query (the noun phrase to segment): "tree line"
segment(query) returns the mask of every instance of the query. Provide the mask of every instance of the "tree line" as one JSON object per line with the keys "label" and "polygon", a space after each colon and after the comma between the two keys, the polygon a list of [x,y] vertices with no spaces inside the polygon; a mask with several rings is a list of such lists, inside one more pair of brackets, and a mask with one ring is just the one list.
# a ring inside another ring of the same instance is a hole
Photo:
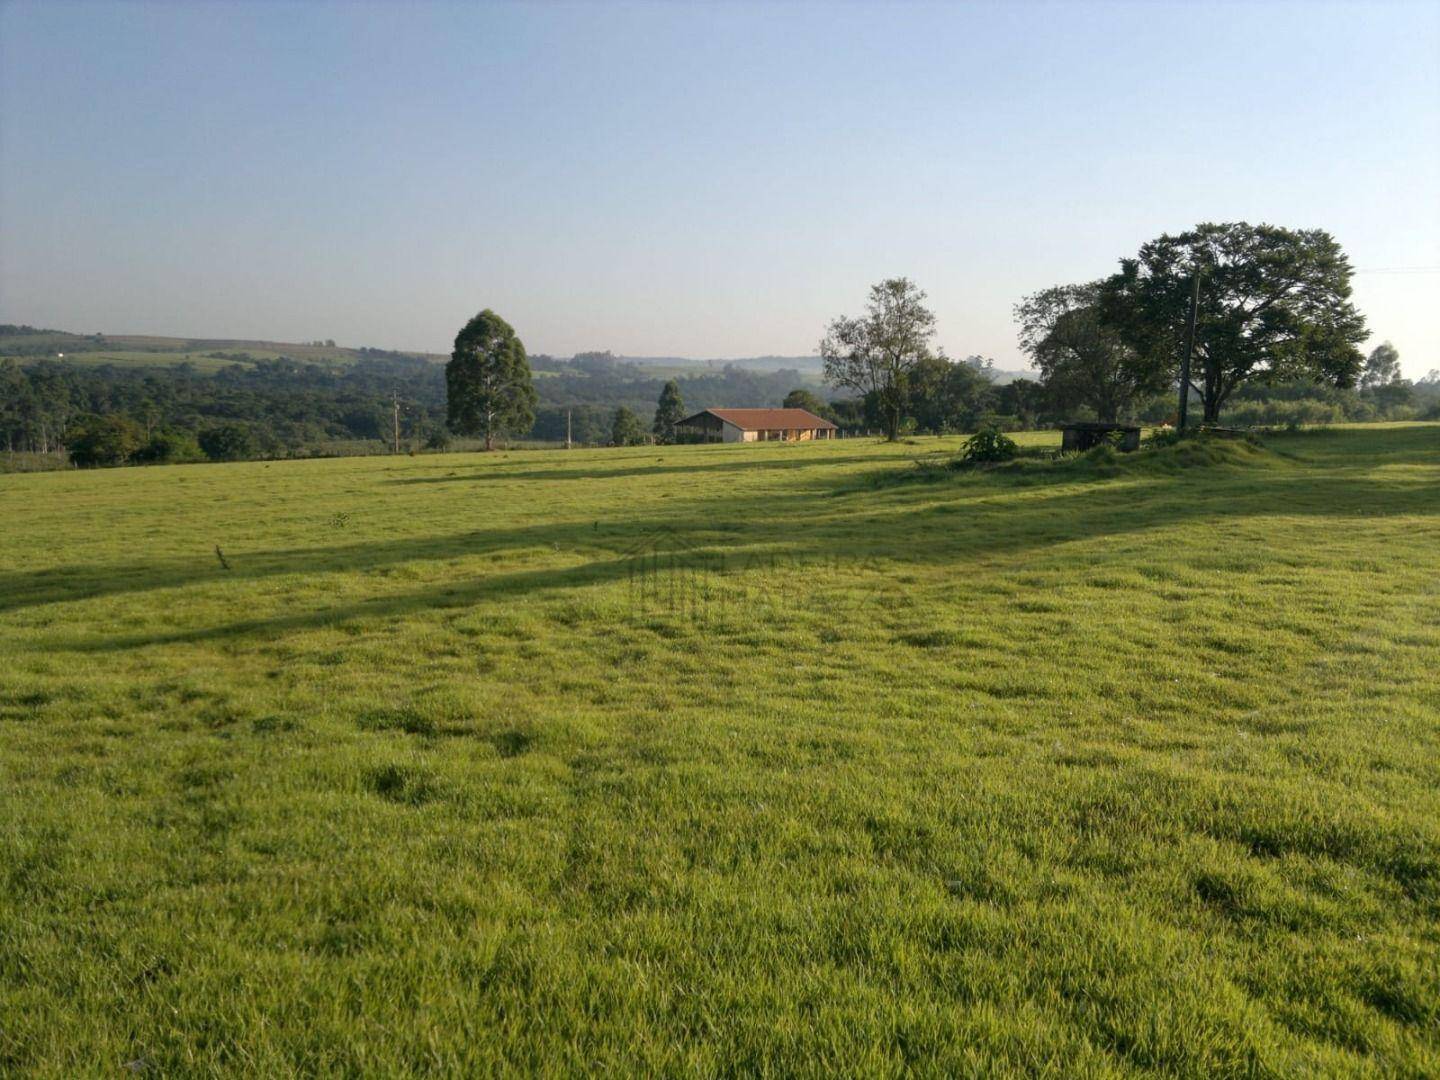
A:
{"label": "tree line", "polygon": [[[209,375],[188,364],[144,368],[0,359],[0,436],[7,451],[50,455],[63,447],[76,465],[235,459],[354,451],[360,445],[442,449],[457,435],[495,441],[522,438],[593,445],[675,441],[675,424],[689,412],[709,407],[803,407],[851,431],[878,430],[887,435],[1040,427],[1075,418],[1161,422],[1175,419],[1182,380],[1202,423],[1291,424],[1390,418],[1440,418],[1440,372],[1413,384],[1400,376],[1398,352],[1387,342],[1362,356],[1365,322],[1350,300],[1351,265],[1336,241],[1322,231],[1231,223],[1203,225],[1149,242],[1108,277],[1040,289],[1014,307],[1020,345],[1038,372],[1038,379],[997,380],[993,362],[974,356],[954,360],[932,346],[937,322],[924,292],[906,278],[887,279],[872,288],[864,315],[835,319],[818,346],[831,394],[823,398],[794,370],[758,372],[735,366],[669,379],[605,352],[529,357],[513,328],[491,310],[483,311],[462,328],[444,368],[420,356],[366,347],[350,365],[255,358],[243,353],[212,353],[230,364]],[[0,326],[22,342],[55,332]],[[103,343],[62,334],[71,350]]]}
{"label": "tree line", "polygon": [[[877,425],[891,441],[905,432],[973,431],[977,426],[1026,427],[1083,417],[1107,422],[1183,420],[1193,399],[1203,424],[1215,425],[1230,403],[1290,404],[1270,411],[1287,422],[1440,414],[1431,394],[1440,376],[1413,385],[1400,377],[1397,351],[1387,342],[1364,357],[1358,346],[1368,337],[1364,319],[1351,300],[1352,267],[1338,243],[1327,232],[1236,222],[1208,223],[1146,243],[1106,278],[1045,288],[1023,298],[1015,307],[1020,345],[1039,372],[1039,378],[996,385],[991,364],[973,357],[956,362],[932,346],[937,324],[924,292],[906,278],[886,279],[872,288],[865,314],[832,320],[819,345],[826,383],[851,397],[827,403],[794,392],[785,399],[849,427]],[[487,309],[462,332],[450,367],[470,371],[451,387],[450,426],[491,439],[492,425],[522,427],[534,423],[524,349],[509,326]],[[672,413],[682,407],[677,383],[665,386],[649,432],[629,404],[616,408],[610,422],[610,444],[674,440]],[[479,326],[495,337],[478,351],[462,347]],[[484,397],[490,421],[477,425],[467,401]],[[499,398],[514,402],[516,413],[497,411]],[[485,370],[500,380],[481,385]],[[1250,408],[1249,417],[1264,417],[1267,410]]]}
{"label": "tree line", "polygon": [[[129,464],[303,456],[374,451],[392,445],[397,404],[403,449],[441,449],[448,445],[446,368],[418,355],[371,348],[359,349],[353,363],[333,364],[287,358],[264,359],[237,350],[205,354],[228,365],[209,373],[188,362],[144,367],[56,360],[52,358],[34,359],[28,354],[0,357],[0,447],[9,459],[18,454],[45,456],[55,465],[65,449],[75,464]],[[647,416],[668,382],[651,370],[604,353],[584,353],[572,359],[535,356],[533,423],[505,428],[505,438],[563,442],[568,432],[579,445],[604,445],[611,440],[614,410],[622,406]],[[678,378],[686,400],[697,407],[773,405],[805,378],[797,371],[758,372],[729,365]],[[64,335],[67,354],[74,349],[73,335]]]}
{"label": "tree line", "polygon": [[[1112,275],[1087,282],[1051,286],[1023,298],[1014,308],[1021,346],[1041,375],[1027,406],[1033,412],[1070,415],[1083,411],[1102,421],[1142,418],[1170,394],[1178,412],[1194,397],[1204,424],[1217,424],[1227,404],[1248,387],[1305,383],[1334,391],[1361,390],[1378,406],[1393,412],[1414,399],[1416,389],[1399,377],[1398,354],[1387,342],[1365,357],[1358,346],[1368,336],[1364,319],[1351,302],[1351,267],[1339,244],[1326,232],[1241,223],[1207,224],[1146,243]],[[872,289],[866,314],[833,320],[820,345],[828,382],[862,394],[884,418],[887,437],[897,438],[908,409],[927,398],[918,388],[952,376],[955,366],[930,347],[936,324],[923,292],[906,278],[886,279]]]}

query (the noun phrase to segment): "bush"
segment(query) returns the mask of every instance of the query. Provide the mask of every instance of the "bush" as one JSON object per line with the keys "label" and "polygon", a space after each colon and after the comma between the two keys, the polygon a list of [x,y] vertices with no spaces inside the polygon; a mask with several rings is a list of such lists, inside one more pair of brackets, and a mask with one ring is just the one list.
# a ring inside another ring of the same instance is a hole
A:
{"label": "bush", "polygon": [[1344,422],[1347,418],[1344,409],[1338,404],[1315,400],[1266,400],[1262,401],[1246,401],[1225,410],[1224,421],[1236,427],[1284,427],[1294,431],[1302,427]]}
{"label": "bush", "polygon": [[966,464],[1010,461],[1018,455],[1019,448],[1015,441],[993,428],[987,428],[978,432],[965,442],[959,459]]}
{"label": "bush", "polygon": [[1011,432],[1025,430],[1026,426],[1022,419],[1017,416],[988,412],[980,417],[979,427],[980,431],[994,430],[1002,432]]}
{"label": "bush", "polygon": [[1156,449],[1176,445],[1185,437],[1181,429],[1174,427],[1164,426],[1154,430],[1148,437],[1146,442],[1149,447]]}
{"label": "bush", "polygon": [[88,415],[79,419],[68,432],[65,442],[72,462],[80,467],[121,465],[131,459],[141,447],[144,435],[135,424],[122,416],[114,415],[108,416]]}
{"label": "bush", "polygon": [[444,451],[450,449],[454,440],[448,428],[440,427],[433,430],[425,442],[425,449],[435,451]]}

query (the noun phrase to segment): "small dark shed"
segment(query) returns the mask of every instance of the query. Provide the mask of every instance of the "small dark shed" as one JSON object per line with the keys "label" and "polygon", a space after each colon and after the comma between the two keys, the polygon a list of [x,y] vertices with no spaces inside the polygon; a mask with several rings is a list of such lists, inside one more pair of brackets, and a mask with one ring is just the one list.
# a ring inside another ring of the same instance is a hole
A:
{"label": "small dark shed", "polygon": [[1118,433],[1120,437],[1119,449],[1125,453],[1139,449],[1141,428],[1136,425],[1129,425],[1101,422],[1072,422],[1064,425],[1062,429],[1062,449],[1066,451],[1084,451],[1100,444],[1112,433]]}

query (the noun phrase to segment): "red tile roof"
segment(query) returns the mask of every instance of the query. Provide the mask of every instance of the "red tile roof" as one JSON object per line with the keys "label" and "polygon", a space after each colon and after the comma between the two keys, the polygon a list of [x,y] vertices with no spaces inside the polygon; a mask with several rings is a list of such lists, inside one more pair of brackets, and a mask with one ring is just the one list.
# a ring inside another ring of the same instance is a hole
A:
{"label": "red tile roof", "polygon": [[[796,408],[746,408],[732,409],[705,409],[703,412],[717,417],[743,430],[797,430],[836,429],[836,425],[804,409]],[[693,416],[686,419],[691,421],[697,417]]]}

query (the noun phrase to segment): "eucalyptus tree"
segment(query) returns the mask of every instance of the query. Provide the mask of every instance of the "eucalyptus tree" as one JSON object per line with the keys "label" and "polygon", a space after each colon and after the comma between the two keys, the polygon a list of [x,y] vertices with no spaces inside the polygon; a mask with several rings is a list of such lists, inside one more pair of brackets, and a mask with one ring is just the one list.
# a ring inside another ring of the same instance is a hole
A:
{"label": "eucalyptus tree", "polygon": [[451,359],[446,367],[447,421],[451,430],[463,435],[483,435],[487,451],[493,449],[495,438],[508,433],[525,433],[533,426],[537,399],[524,346],[509,324],[487,308],[470,320],[456,337]]}
{"label": "eucalyptus tree", "polygon": [[1362,388],[1368,389],[1386,386],[1401,381],[1400,354],[1394,345],[1387,341],[1374,348],[1368,356],[1361,379]]}
{"label": "eucalyptus tree", "polygon": [[676,424],[686,416],[678,380],[670,379],[664,385],[658,400],[652,431],[658,441],[667,444],[676,442]]}

